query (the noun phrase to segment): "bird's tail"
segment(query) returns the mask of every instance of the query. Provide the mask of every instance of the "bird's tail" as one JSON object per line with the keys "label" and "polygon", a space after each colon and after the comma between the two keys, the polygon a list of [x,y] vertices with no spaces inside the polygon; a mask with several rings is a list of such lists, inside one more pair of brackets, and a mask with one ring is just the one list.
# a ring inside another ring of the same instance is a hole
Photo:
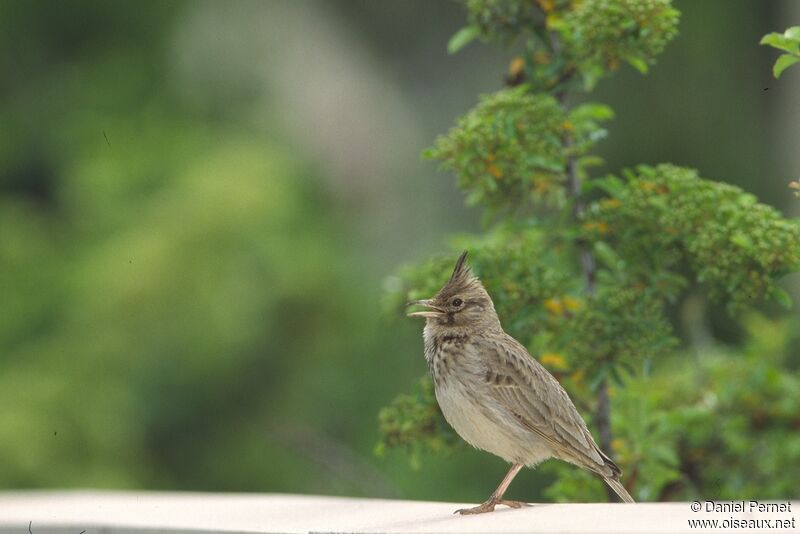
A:
{"label": "bird's tail", "polygon": [[635,501],[632,497],[627,491],[620,481],[609,477],[604,477],[605,482],[609,485],[622,500],[627,503],[635,503]]}

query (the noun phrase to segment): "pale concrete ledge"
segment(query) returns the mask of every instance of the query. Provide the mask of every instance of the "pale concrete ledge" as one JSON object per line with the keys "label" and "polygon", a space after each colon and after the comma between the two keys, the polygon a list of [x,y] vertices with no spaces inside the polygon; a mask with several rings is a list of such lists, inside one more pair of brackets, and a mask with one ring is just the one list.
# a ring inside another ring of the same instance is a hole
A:
{"label": "pale concrete ledge", "polygon": [[[315,532],[403,533],[623,533],[742,532],[742,528],[690,529],[688,519],[788,519],[800,514],[800,503],[794,501],[790,512],[781,513],[693,512],[689,503],[649,504],[536,504],[521,510],[503,510],[478,516],[454,516],[452,511],[466,504],[265,494],[225,494],[134,492],[57,491],[0,493],[0,534],[27,534],[29,526],[32,534],[113,534],[154,532],[189,533],[222,532],[302,533]],[[800,526],[784,529],[770,529],[769,532],[800,532]]]}

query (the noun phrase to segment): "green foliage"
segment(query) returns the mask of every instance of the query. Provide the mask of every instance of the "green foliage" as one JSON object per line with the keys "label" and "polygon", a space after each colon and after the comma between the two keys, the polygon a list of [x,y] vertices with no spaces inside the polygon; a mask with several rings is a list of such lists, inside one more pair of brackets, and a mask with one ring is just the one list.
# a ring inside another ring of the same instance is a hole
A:
{"label": "green foliage", "polygon": [[460,119],[458,125],[447,135],[438,139],[433,149],[427,152],[425,156],[442,160],[442,167],[457,174],[460,186],[468,195],[468,202],[472,204],[484,203],[490,206],[501,206],[509,197],[518,199],[522,202],[536,191],[553,193],[564,180],[563,170],[566,157],[561,140],[565,132],[566,115],[552,96],[539,94],[528,94],[524,87],[502,91],[483,98],[476,108]]}
{"label": "green foliage", "polygon": [[783,34],[773,32],[764,36],[759,44],[771,46],[786,53],[779,56],[773,68],[773,73],[775,78],[779,78],[784,70],[796,63],[800,62],[800,26],[789,27]]}
{"label": "green foliage", "polygon": [[453,53],[477,36],[486,42],[508,45],[521,35],[528,35],[527,49],[535,52],[526,60],[526,70],[529,78],[537,88],[546,90],[561,89],[573,79],[582,80],[585,89],[592,89],[600,78],[616,70],[623,61],[645,74],[665,47],[677,34],[679,12],[671,6],[670,0],[585,0],[574,2],[559,0],[539,0],[535,2],[519,0],[466,0],[470,25],[456,34],[449,45],[449,50]]}
{"label": "green foliage", "polygon": [[413,467],[419,467],[421,453],[440,453],[448,451],[462,443],[446,423],[435,400],[432,380],[426,374],[419,382],[414,394],[399,395],[393,401],[391,405],[382,409],[379,414],[379,430],[383,438],[376,448],[376,453],[383,456],[389,448],[398,448],[404,451],[409,457]]}
{"label": "green foliage", "polygon": [[[780,377],[781,360],[777,356],[759,369],[754,354],[762,340],[753,341],[743,354],[719,349],[694,365],[692,351],[679,348],[674,305],[690,292],[702,291],[736,315],[768,296],[788,305],[791,301],[778,285],[779,276],[800,269],[800,225],[736,187],[700,178],[696,171],[671,165],[641,166],[620,176],[592,177],[589,168],[600,161],[589,152],[605,132],[600,124],[614,115],[607,106],[591,102],[570,109],[566,93],[581,86],[587,90],[625,61],[644,73],[676,33],[679,15],[668,0],[501,1],[467,1],[470,26],[452,39],[451,48],[456,49],[478,34],[485,41],[506,45],[522,34],[527,38],[526,53],[511,64],[522,74],[517,87],[486,96],[426,153],[455,174],[468,203],[482,206],[495,222],[483,235],[454,239],[454,252],[403,271],[389,283],[388,308],[397,312],[407,300],[431,297],[447,278],[456,250],[469,249],[472,266],[492,296],[504,327],[561,381],[583,413],[599,411],[596,389],[609,387],[614,409],[610,417],[617,440],[600,445],[617,457],[633,495],[645,500],[708,495],[718,483],[726,486],[725,495],[736,495],[736,487],[753,495],[770,484],[749,465],[735,473],[693,462],[691,455],[721,447],[728,464],[762,439],[740,420],[748,398],[737,387],[765,393],[781,412],[764,416],[778,427],[771,436],[789,451],[767,456],[791,465],[799,447],[786,432],[800,401],[788,388],[796,386],[796,376]],[[425,381],[422,393],[401,396],[381,414],[382,450],[395,446],[412,452],[448,450],[453,443]],[[555,500],[603,499],[604,487],[595,477],[552,461],[543,468],[558,475],[547,493]],[[724,408],[708,410],[709,399],[724,400]],[[789,486],[782,483],[773,495],[788,496]],[[775,463],[760,467],[777,475]]]}
{"label": "green foliage", "polygon": [[627,62],[642,73],[646,73],[648,68],[663,51],[667,43],[677,35],[679,12],[672,7],[669,0],[588,0],[576,3],[576,8],[565,13],[562,19],[557,19],[550,24],[558,29],[566,48],[565,53],[583,78],[586,87],[592,88],[597,80],[610,71],[616,70],[621,62]]}
{"label": "green foliage", "polygon": [[[701,495],[716,499],[781,498],[794,495],[796,483],[786,469],[800,462],[800,435],[796,432],[800,399],[800,378],[796,371],[796,350],[800,328],[797,318],[772,321],[758,315],[749,315],[744,322],[749,336],[744,348],[716,347],[707,349],[701,354],[677,354],[665,365],[658,365],[653,375],[642,374],[627,381],[624,388],[613,389],[616,457],[626,468],[626,485],[637,500],[689,500]],[[555,481],[547,490],[547,496],[562,502],[584,499],[601,500],[604,495],[602,483],[593,476],[559,462],[549,462],[541,467],[544,471],[555,475]],[[693,365],[682,365],[687,358]]]}
{"label": "green foliage", "polygon": [[467,45],[479,36],[479,30],[473,26],[468,26],[461,29],[455,34],[452,36],[447,45],[448,53],[454,54]]}
{"label": "green foliage", "polygon": [[[546,201],[560,206],[565,200],[566,159],[584,155],[606,132],[598,127],[598,122],[614,115],[607,107],[589,103],[568,114],[551,95],[537,93],[532,95],[525,86],[501,91],[483,98],[475,108],[458,121],[458,125],[446,135],[438,138],[433,148],[425,153],[426,157],[442,160],[442,168],[453,171],[458,177],[459,186],[467,195],[469,204],[482,204],[491,209],[526,206],[535,201]],[[571,143],[565,144],[567,138],[571,139]]]}
{"label": "green foliage", "polygon": [[533,27],[541,18],[535,10],[531,9],[533,1],[528,0],[463,0],[466,6],[470,27],[474,28],[480,38],[486,42],[503,45],[508,45],[521,33]]}
{"label": "green foliage", "polygon": [[596,382],[609,376],[618,382],[622,382],[618,368],[633,370],[632,364],[639,362],[644,358],[654,358],[665,355],[675,344],[672,328],[664,315],[663,304],[654,290],[642,284],[631,285],[610,283],[600,283],[597,294],[575,316],[574,324],[569,324],[570,342],[563,348],[569,352],[579,368],[588,370]]}
{"label": "green foliage", "polygon": [[773,322],[754,314],[745,322],[750,337],[741,354],[732,354],[728,349],[710,353],[701,359],[691,378],[660,384],[664,394],[662,408],[670,414],[672,427],[683,429],[677,436],[677,448],[684,474],[682,495],[715,493],[721,499],[746,498],[778,498],[796,493],[796,483],[786,476],[787,471],[800,462],[800,435],[796,432],[800,421],[797,408],[800,404],[800,376],[797,372],[797,354],[799,325],[796,318]]}
{"label": "green foliage", "polygon": [[674,296],[675,285],[657,283],[653,278],[669,270],[679,277],[684,266],[688,265],[694,273],[697,281],[706,285],[711,299],[726,302],[732,312],[743,309],[765,296],[782,297],[783,293],[775,283],[775,277],[800,268],[800,225],[797,221],[785,220],[775,208],[758,203],[753,196],[734,186],[701,179],[695,170],[666,165],[654,167],[640,166],[636,172],[625,172],[625,179],[610,177],[595,181],[593,185],[606,190],[609,196],[593,204],[588,226],[593,238],[610,243],[629,269],[650,286],[662,289],[666,296]]}

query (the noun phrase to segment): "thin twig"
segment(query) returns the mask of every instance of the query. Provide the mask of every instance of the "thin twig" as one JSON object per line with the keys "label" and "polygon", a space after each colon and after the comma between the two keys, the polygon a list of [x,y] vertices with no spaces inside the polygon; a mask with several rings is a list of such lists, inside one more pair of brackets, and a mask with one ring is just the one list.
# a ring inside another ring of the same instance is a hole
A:
{"label": "thin twig", "polygon": [[[598,385],[597,392],[597,407],[595,418],[599,433],[600,449],[613,458],[612,442],[613,438],[610,422],[610,409],[607,380],[603,379]],[[576,158],[572,154],[567,157],[566,171],[568,196],[573,200],[573,219],[580,224],[585,212],[585,204],[581,194],[581,181],[578,175]],[[585,281],[584,292],[588,299],[594,298],[596,291],[596,261],[593,253],[585,242],[581,241],[577,243],[579,252],[582,273]],[[566,88],[555,94],[562,108],[567,112],[569,108],[566,102],[567,96]],[[574,74],[574,70],[568,70],[559,82],[563,88]],[[566,136],[563,142],[563,148],[568,151],[572,145],[572,137]],[[610,500],[616,500],[616,496],[611,488],[605,485],[606,492]],[[562,49],[556,36],[553,40],[555,54]]]}

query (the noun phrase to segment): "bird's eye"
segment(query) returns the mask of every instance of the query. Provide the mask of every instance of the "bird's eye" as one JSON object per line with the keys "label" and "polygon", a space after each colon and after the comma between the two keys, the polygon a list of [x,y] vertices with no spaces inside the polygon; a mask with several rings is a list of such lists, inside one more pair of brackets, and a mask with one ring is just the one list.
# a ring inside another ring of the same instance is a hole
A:
{"label": "bird's eye", "polygon": [[463,303],[462,299],[458,298],[456,298],[452,301],[452,305],[455,307],[460,307]]}

